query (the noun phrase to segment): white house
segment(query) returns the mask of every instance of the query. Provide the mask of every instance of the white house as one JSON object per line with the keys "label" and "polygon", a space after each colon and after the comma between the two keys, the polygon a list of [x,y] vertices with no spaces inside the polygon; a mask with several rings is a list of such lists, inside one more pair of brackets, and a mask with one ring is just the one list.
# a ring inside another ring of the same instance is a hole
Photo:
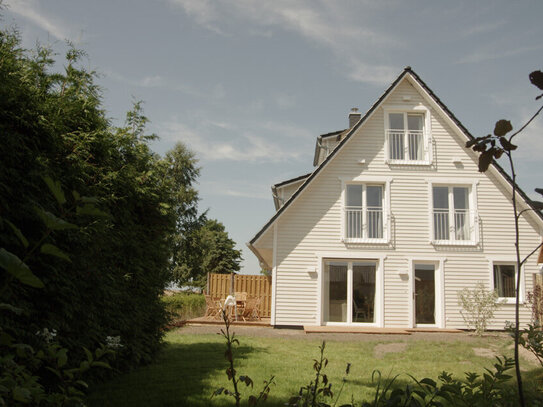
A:
{"label": "white house", "polygon": [[[511,178],[494,162],[486,173],[478,172],[478,155],[464,146],[473,137],[411,68],[407,67],[369,110],[363,116],[355,109],[349,114],[349,129],[321,135],[317,139],[313,172],[275,185],[272,189],[277,212],[248,244],[263,266],[272,271],[273,282],[271,324],[275,326],[326,325],[351,325],[406,328],[424,327],[443,328],[466,328],[457,299],[458,291],[482,281],[489,289],[496,289],[505,302],[496,313],[490,329],[503,329],[506,320],[513,321],[516,273],[511,193]],[[543,232],[543,218],[538,211],[526,210],[520,218],[522,254],[526,255],[540,243]],[[530,322],[531,310],[525,302],[538,270],[536,255],[521,269],[521,323]],[[532,209],[530,201],[521,191],[520,209]]]}

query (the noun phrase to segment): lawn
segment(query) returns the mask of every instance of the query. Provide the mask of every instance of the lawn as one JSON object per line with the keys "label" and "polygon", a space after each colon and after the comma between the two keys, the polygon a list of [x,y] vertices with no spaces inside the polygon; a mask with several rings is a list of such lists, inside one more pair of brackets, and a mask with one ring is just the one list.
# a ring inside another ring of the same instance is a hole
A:
{"label": "lawn", "polygon": [[[481,338],[457,334],[458,341],[454,336],[446,340],[432,339],[431,334],[419,339],[407,336],[365,337],[362,341],[357,334],[340,340],[333,337],[327,340],[325,352],[329,362],[326,372],[333,385],[331,390],[338,390],[347,364],[352,363],[351,372],[339,403],[350,401],[351,393],[357,401],[370,398],[374,388],[371,379],[372,372],[376,369],[381,371],[384,376],[402,374],[397,380],[401,385],[410,381],[406,372],[418,378],[430,377],[435,379],[444,370],[463,378],[466,371],[483,372],[484,367],[490,367],[494,361],[492,353],[511,355],[510,339],[502,335],[495,335]],[[230,387],[225,373],[224,344],[222,337],[211,333],[195,333],[185,328],[167,333],[165,348],[155,363],[116,378],[93,389],[88,400],[89,406],[233,406],[233,400],[225,395],[210,399],[211,393],[218,387]],[[249,375],[255,383],[255,389],[247,388],[243,385],[242,392],[244,400],[251,394],[257,394],[264,380],[275,374],[275,384],[265,405],[282,406],[289,397],[297,393],[301,385],[307,384],[313,377],[313,359],[318,357],[321,338],[310,335],[285,333],[284,335],[262,336],[239,336],[240,344],[236,349],[235,358],[238,373]],[[525,362],[524,366],[531,371],[537,369],[536,365]]]}

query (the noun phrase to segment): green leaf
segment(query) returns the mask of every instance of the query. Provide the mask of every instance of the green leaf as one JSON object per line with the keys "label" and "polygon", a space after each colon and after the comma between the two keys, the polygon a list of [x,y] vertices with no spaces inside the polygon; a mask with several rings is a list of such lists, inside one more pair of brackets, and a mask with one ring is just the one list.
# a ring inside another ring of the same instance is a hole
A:
{"label": "green leaf", "polygon": [[67,254],[57,247],[51,244],[47,243],[42,245],[40,249],[41,253],[47,254],[50,255],[63,259],[69,262],[71,262],[70,258]]}
{"label": "green leaf", "polygon": [[499,137],[503,136],[514,128],[512,126],[510,122],[510,121],[501,119],[497,122],[496,123],[494,131],[494,135],[498,136]]}
{"label": "green leaf", "polygon": [[8,251],[1,247],[0,252],[0,267],[4,268],[8,272],[11,274],[22,283],[29,286],[37,288],[43,288],[44,286],[43,282],[39,278],[33,274],[27,265],[18,257],[12,253]]}
{"label": "green leaf", "polygon": [[504,149],[504,150],[509,151],[516,150],[517,148],[517,146],[511,143],[504,137],[500,137],[500,143]]}
{"label": "green leaf", "polygon": [[85,203],[91,204],[95,204],[99,203],[99,198],[97,197],[91,197],[83,196],[81,199],[82,202]]}
{"label": "green leaf", "polygon": [[31,402],[32,400],[31,392],[27,388],[19,387],[15,387],[12,392],[13,392],[13,399],[20,402],[25,403]]}
{"label": "green leaf", "polygon": [[92,368],[93,367],[100,367],[108,369],[111,369],[111,367],[108,363],[101,361],[95,361],[91,363]]}
{"label": "green leaf", "polygon": [[54,181],[48,176],[44,176],[46,177],[43,177],[44,182],[46,183],[49,189],[59,204],[60,205],[64,205],[62,204],[66,203],[66,199],[60,183],[59,181]]}
{"label": "green leaf", "polygon": [[68,361],[68,357],[67,352],[69,351],[65,348],[61,348],[57,354],[57,364],[59,368],[61,368],[66,365],[67,361]]}
{"label": "green leaf", "polygon": [[110,215],[91,204],[84,204],[86,205],[76,207],[76,211],[77,215],[85,215],[97,217],[109,217]]}
{"label": "green leaf", "polygon": [[72,195],[75,201],[77,201],[81,200],[81,196],[80,195],[77,191],[73,190],[72,193]]}
{"label": "green leaf", "polygon": [[21,315],[23,311],[23,309],[16,307],[10,304],[4,303],[0,303],[0,310],[6,310],[12,312],[17,315]]}
{"label": "green leaf", "polygon": [[59,218],[50,212],[44,210],[40,208],[36,207],[36,211],[39,216],[47,228],[53,230],[57,230],[76,229],[77,225],[68,222],[64,220]]}
{"label": "green leaf", "polygon": [[8,220],[5,220],[6,223],[10,226],[17,237],[25,248],[27,248],[29,244],[27,239],[26,239],[22,233],[19,228],[16,227],[13,223]]}

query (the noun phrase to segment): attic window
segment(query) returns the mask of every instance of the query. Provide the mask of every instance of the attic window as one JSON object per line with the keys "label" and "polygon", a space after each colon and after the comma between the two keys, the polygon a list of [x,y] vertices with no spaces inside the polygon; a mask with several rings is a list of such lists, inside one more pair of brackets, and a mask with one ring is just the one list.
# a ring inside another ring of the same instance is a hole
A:
{"label": "attic window", "polygon": [[386,160],[389,164],[420,165],[427,165],[431,163],[431,158],[429,128],[429,111],[419,109],[404,111],[394,109],[390,111],[386,111],[385,118],[385,148]]}

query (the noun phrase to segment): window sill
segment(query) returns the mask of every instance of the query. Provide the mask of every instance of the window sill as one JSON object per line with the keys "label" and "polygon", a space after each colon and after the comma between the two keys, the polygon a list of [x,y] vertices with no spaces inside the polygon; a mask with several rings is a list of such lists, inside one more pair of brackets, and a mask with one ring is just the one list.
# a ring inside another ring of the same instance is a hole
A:
{"label": "window sill", "polygon": [[[499,297],[496,301],[496,303],[506,305],[515,305],[516,301],[517,300],[513,297]],[[522,298],[520,298],[519,303],[520,305],[524,305],[524,299]]]}
{"label": "window sill", "polygon": [[372,239],[366,238],[362,239],[350,238],[345,238],[341,240],[347,244],[374,244],[379,245],[388,244],[390,241],[387,239]]}
{"label": "window sill", "polygon": [[430,243],[435,246],[452,246],[469,247],[473,247],[478,246],[479,242],[464,240],[455,240],[457,241],[449,240],[432,240]]}
{"label": "window sill", "polygon": [[390,165],[412,166],[429,166],[433,163],[427,160],[405,160],[387,159],[385,162]]}

